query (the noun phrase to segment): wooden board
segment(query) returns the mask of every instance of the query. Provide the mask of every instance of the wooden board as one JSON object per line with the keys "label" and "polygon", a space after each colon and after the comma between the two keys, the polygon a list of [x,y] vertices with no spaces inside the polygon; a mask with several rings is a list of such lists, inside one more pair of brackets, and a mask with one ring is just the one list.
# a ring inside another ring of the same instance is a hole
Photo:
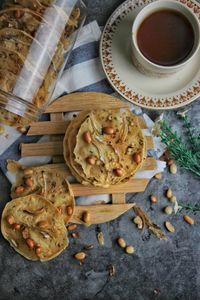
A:
{"label": "wooden board", "polygon": [[[30,156],[53,156],[53,163],[42,167],[43,169],[47,168],[61,173],[67,177],[71,175],[69,170],[64,162],[63,155],[63,138],[69,122],[64,120],[64,113],[68,112],[85,110],[98,109],[105,107],[108,109],[117,108],[128,108],[129,104],[112,96],[101,93],[89,92],[84,93],[75,93],[64,96],[58,99],[46,109],[45,113],[50,113],[50,121],[38,122],[31,124],[30,128],[27,134],[28,136],[39,135],[49,135],[51,140],[47,142],[23,144],[21,146],[21,154],[23,157]],[[102,204],[86,206],[75,206],[75,212],[71,219],[71,222],[83,224],[82,217],[84,212],[87,211],[91,214],[91,224],[97,224],[106,222],[116,218],[135,205],[134,203],[126,204],[125,201],[125,197],[126,193],[135,192],[143,192],[148,184],[149,180],[144,178],[140,179],[133,178],[128,182],[106,188],[102,188],[89,185],[85,186],[78,183],[72,183],[71,185],[75,196],[87,196],[109,194],[112,196],[112,204]],[[155,170],[157,165],[154,157],[147,157],[142,168],[143,171],[151,170]],[[147,145],[147,149],[153,149],[154,147],[152,136],[146,136]],[[139,118],[140,127],[143,129],[147,128],[143,118]]]}

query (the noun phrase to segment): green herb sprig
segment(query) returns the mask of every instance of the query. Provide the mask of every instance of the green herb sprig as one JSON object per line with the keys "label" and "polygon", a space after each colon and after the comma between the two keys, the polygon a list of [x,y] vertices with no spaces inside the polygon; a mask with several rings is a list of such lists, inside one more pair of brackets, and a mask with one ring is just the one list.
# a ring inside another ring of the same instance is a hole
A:
{"label": "green herb sprig", "polygon": [[193,206],[189,204],[184,205],[179,203],[178,206],[179,207],[178,212],[182,212],[182,210],[186,210],[189,211],[187,210],[194,212],[192,213],[200,212],[200,206],[197,204],[196,204]]}
{"label": "green herb sprig", "polygon": [[173,132],[171,128],[166,121],[161,121],[160,124],[160,133],[161,141],[167,146],[167,150],[171,151],[170,152],[170,157],[176,160],[181,167],[192,172],[198,176],[200,177],[200,163],[199,159],[198,152],[199,149],[196,149],[196,152],[192,151],[182,140],[177,134],[176,132]]}

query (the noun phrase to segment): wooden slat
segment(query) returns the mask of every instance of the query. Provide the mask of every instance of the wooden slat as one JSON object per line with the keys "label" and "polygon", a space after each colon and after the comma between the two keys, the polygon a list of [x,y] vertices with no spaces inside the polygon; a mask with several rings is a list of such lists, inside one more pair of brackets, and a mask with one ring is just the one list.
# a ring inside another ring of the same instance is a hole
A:
{"label": "wooden slat", "polygon": [[123,193],[119,193],[121,194],[113,194],[112,197],[112,203],[115,204],[121,204],[125,203],[125,194]]}
{"label": "wooden slat", "polygon": [[125,101],[121,101],[118,99],[112,96],[103,93],[89,92],[80,92],[78,93],[72,93],[68,95],[66,95],[60,98],[48,106],[45,112],[45,113],[49,113],[77,111],[85,110],[98,109],[102,109],[102,107],[106,107],[106,109],[116,108],[129,108],[129,106]]}
{"label": "wooden slat", "polygon": [[82,219],[81,221],[84,212],[87,211],[89,212],[91,221],[91,224],[98,224],[107,222],[113,220],[121,215],[134,206],[135,206],[135,202],[130,204],[110,204],[102,205],[104,204],[99,205],[81,206],[75,206],[75,210],[70,222],[78,224],[83,224]]}
{"label": "wooden slat", "polygon": [[[47,169],[45,170],[53,171],[61,173],[66,177],[71,175],[71,173],[66,164],[64,163],[55,163],[53,164],[49,164],[41,166],[42,167],[38,166],[37,165],[37,169],[41,169],[40,168],[44,170]],[[141,171],[144,170],[154,170],[157,166],[156,159],[152,157],[147,157],[141,169]]]}
{"label": "wooden slat", "polygon": [[[26,144],[22,144],[21,147],[21,154],[23,157],[26,156],[48,156],[59,155],[63,155],[63,142],[61,141],[51,141],[49,142],[34,143]],[[147,149],[153,149],[154,147],[154,145],[153,140],[151,136],[147,136],[146,138],[147,144]]]}
{"label": "wooden slat", "polygon": [[106,194],[112,194],[117,193],[115,194],[121,193],[136,192],[140,192],[144,191],[149,181],[148,179],[132,179],[125,183],[111,186],[108,188],[97,187],[89,185],[87,186],[82,185],[77,183],[71,184],[72,189],[75,196],[82,196],[95,195],[99,195],[103,193]]}
{"label": "wooden slat", "polygon": [[27,134],[28,136],[39,135],[58,134],[64,134],[66,131],[68,124],[69,126],[69,121],[43,121],[45,122],[40,122],[32,123]]}
{"label": "wooden slat", "polygon": [[[38,122],[32,123],[27,134],[29,136],[38,135],[65,134],[67,127],[68,126],[70,122],[68,121],[44,121],[42,122]],[[147,128],[145,123],[143,119],[141,118],[139,118],[140,126],[142,129],[146,129]]]}

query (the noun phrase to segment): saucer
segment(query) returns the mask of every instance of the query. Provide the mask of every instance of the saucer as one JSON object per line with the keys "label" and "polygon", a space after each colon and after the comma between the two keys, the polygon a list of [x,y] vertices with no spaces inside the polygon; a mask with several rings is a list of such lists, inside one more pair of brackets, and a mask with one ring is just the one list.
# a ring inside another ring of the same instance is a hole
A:
{"label": "saucer", "polygon": [[[142,8],[153,1],[149,0],[127,0],[116,9],[107,22],[103,31],[100,44],[100,56],[102,65],[107,78],[114,89],[122,96],[129,101],[137,105],[148,109],[161,110],[178,108],[190,103],[200,96],[200,50],[194,58],[180,71],[168,77],[159,77],[161,78],[149,77],[139,72],[133,64],[131,57],[131,36],[132,24],[135,17]],[[188,7],[198,18],[200,21],[200,4],[191,0],[181,0],[180,2]]]}

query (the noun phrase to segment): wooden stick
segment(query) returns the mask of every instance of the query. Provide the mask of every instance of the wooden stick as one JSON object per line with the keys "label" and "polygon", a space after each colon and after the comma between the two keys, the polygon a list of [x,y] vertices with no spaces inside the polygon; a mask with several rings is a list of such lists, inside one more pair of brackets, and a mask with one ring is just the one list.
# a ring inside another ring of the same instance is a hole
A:
{"label": "wooden stick", "polygon": [[[34,143],[26,144],[22,144],[21,153],[22,157],[27,156],[48,156],[59,155],[63,155],[63,142],[61,141],[52,141],[48,142]],[[147,149],[153,149],[154,147],[154,145],[153,140],[151,136],[147,136],[146,138],[147,144]]]}
{"label": "wooden stick", "polygon": [[68,95],[66,95],[60,98],[55,101],[46,109],[45,113],[48,113],[78,111],[96,109],[101,109],[105,107],[106,107],[106,109],[129,108],[129,104],[124,101],[121,101],[118,99],[112,96],[103,93],[89,92],[80,92],[78,93],[72,93]]}
{"label": "wooden stick", "polygon": [[78,224],[83,224],[82,217],[84,212],[86,212],[86,211],[90,214],[91,224],[98,224],[110,221],[118,217],[134,206],[135,206],[135,202],[130,204],[108,204],[102,205],[104,204],[99,205],[85,206],[75,206],[75,210],[70,222]]}
{"label": "wooden stick", "polygon": [[111,186],[108,188],[97,187],[89,185],[87,186],[82,185],[77,183],[71,184],[72,189],[75,196],[82,196],[95,195],[99,195],[103,193],[106,194],[112,194],[116,193],[117,194],[121,193],[136,192],[140,192],[144,191],[149,181],[148,179],[132,179],[127,182],[120,184]]}
{"label": "wooden stick", "polygon": [[112,203],[115,204],[121,204],[125,203],[125,194],[123,193],[119,193],[121,194],[113,194],[112,197]]}

